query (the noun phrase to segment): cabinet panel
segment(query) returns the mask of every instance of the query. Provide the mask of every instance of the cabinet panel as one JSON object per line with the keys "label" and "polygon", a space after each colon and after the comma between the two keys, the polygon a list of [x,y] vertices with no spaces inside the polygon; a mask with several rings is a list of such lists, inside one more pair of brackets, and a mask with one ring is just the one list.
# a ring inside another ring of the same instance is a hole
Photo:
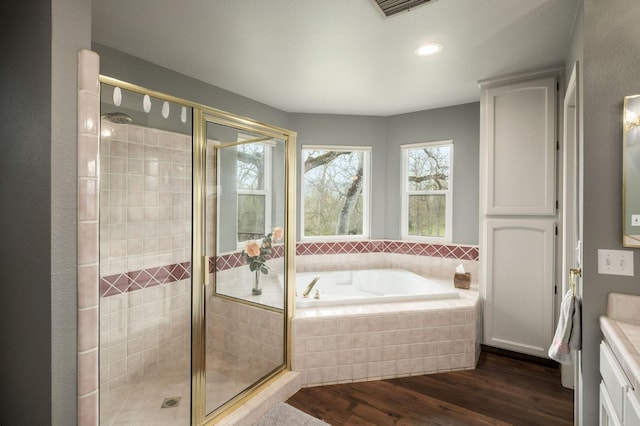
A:
{"label": "cabinet panel", "polygon": [[487,233],[487,250],[485,255],[488,260],[486,280],[485,319],[485,344],[537,356],[545,357],[553,336],[554,243],[555,223],[553,219],[494,219],[486,219]]}
{"label": "cabinet panel", "polygon": [[621,422],[618,418],[610,399],[605,386],[603,382],[600,383],[599,414],[599,426],[620,426]]}
{"label": "cabinet panel", "polygon": [[552,76],[525,82],[489,88],[483,92],[483,100],[485,111],[484,137],[486,141],[487,160],[486,215],[555,215],[556,211],[555,203],[556,113],[556,77]]}
{"label": "cabinet panel", "polygon": [[625,375],[608,345],[603,341],[600,345],[600,373],[612,405],[619,418],[623,417],[625,395],[628,388],[628,383]]}
{"label": "cabinet panel", "polygon": [[640,426],[640,404],[637,399],[633,392],[634,391],[629,390],[626,395],[625,412],[625,426]]}

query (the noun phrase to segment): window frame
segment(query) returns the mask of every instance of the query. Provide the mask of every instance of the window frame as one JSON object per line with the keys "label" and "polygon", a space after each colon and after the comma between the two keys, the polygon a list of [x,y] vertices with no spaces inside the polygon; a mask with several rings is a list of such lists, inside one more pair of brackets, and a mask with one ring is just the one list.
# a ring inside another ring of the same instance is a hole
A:
{"label": "window frame", "polygon": [[[323,145],[302,145],[300,157],[301,168],[300,179],[300,239],[302,241],[339,241],[360,240],[370,238],[371,206],[371,187],[372,176],[371,172],[372,154],[372,146]],[[304,154],[305,150],[319,150],[328,151],[351,152],[357,151],[363,153],[363,178],[362,195],[363,199],[362,208],[362,234],[355,234],[311,236],[305,235],[305,187],[304,183],[305,179],[304,172]]]}
{"label": "window frame", "polygon": [[[265,229],[261,231],[265,236],[271,228],[272,208],[272,149],[275,145],[275,142],[262,141],[258,144],[264,146],[263,189],[259,190],[238,189],[238,182],[236,182],[236,225],[236,243],[238,249],[244,249],[248,241],[256,240],[252,239],[243,241],[239,241],[238,237],[239,231],[239,195],[259,195],[264,196],[265,202],[264,206],[265,210],[264,215],[264,219]],[[239,143],[238,147],[256,142],[251,142],[252,136],[243,134],[239,134],[237,139]],[[248,141],[245,143],[242,141]],[[237,170],[237,162],[236,167]]]}
{"label": "window frame", "polygon": [[[453,139],[441,140],[407,144],[401,145],[401,192],[402,196],[401,209],[401,238],[405,240],[440,243],[451,243],[453,232],[453,176],[454,154],[454,144]],[[431,190],[409,191],[408,184],[408,153],[412,150],[438,146],[449,146],[449,165],[448,190]],[[409,199],[409,195],[445,195],[445,237],[409,235],[409,219],[408,221]]]}

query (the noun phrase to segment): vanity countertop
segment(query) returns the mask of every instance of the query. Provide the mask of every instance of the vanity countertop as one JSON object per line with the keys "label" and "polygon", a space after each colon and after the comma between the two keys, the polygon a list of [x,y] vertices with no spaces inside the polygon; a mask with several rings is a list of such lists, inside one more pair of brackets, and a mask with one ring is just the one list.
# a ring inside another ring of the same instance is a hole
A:
{"label": "vanity countertop", "polygon": [[640,397],[640,296],[611,293],[608,298],[607,315],[600,318],[600,326],[606,341],[607,341],[634,389],[634,393]]}

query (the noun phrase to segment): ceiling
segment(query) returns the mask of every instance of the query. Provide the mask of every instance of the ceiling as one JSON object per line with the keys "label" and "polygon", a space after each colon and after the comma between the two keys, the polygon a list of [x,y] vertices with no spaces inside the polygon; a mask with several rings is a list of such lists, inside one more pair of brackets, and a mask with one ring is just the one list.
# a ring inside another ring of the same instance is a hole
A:
{"label": "ceiling", "polygon": [[[477,101],[479,97],[478,80],[564,64],[577,10],[578,0],[436,0],[408,11],[386,18],[372,0],[93,0],[92,36],[94,41],[219,87],[288,112],[348,114],[385,116]],[[416,57],[413,50],[428,41],[444,44],[444,52],[428,57]]]}

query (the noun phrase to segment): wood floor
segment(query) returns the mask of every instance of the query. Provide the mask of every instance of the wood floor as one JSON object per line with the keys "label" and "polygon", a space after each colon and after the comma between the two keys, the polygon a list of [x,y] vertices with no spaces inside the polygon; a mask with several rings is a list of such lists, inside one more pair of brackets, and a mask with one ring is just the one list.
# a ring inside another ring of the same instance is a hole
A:
{"label": "wood floor", "polygon": [[483,351],[476,369],[472,370],[378,381],[333,385],[301,389],[287,401],[291,405],[334,426],[344,425],[573,425],[573,391],[561,386],[559,369],[554,366],[536,363],[499,354]]}

